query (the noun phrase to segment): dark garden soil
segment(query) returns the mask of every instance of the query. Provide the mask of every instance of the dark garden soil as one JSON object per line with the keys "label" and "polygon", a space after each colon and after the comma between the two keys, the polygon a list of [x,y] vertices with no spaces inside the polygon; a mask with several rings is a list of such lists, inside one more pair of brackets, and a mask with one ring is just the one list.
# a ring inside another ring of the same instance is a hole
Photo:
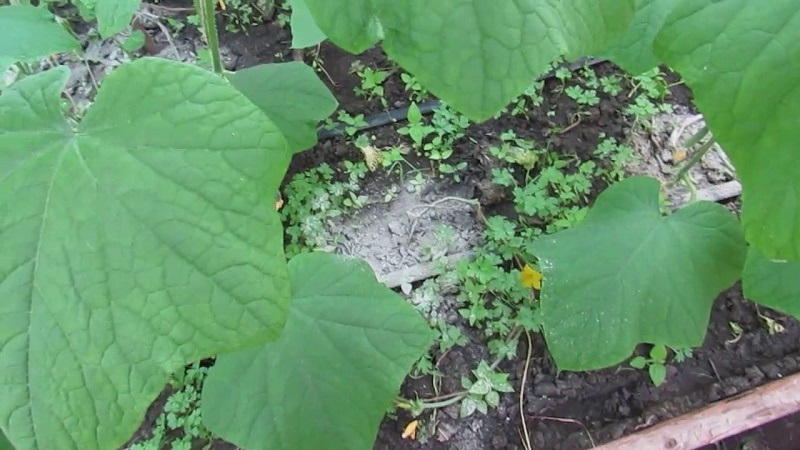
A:
{"label": "dark garden soil", "polygon": [[[413,418],[404,411],[383,420],[374,449],[440,449],[444,450],[523,449],[520,437],[524,420],[534,449],[583,449],[598,445],[788,375],[800,371],[800,324],[794,320],[746,301],[738,285],[719,295],[714,306],[705,341],[684,363],[669,363],[667,381],[656,389],[645,372],[621,366],[585,373],[557,372],[541,335],[531,335],[530,361],[526,357],[529,348],[523,335],[516,360],[502,362],[499,369],[509,374],[515,393],[505,395],[499,407],[462,419],[458,418],[458,405],[421,415],[423,426],[414,441],[400,437],[404,428]],[[601,133],[624,141],[629,131],[629,121],[621,112],[630,101],[626,90],[612,98],[600,92],[601,102],[578,119],[575,103],[559,92],[560,82],[552,78],[545,83],[544,104],[522,117],[506,116],[470,127],[467,136],[458,141],[454,160],[469,163],[463,182],[464,192],[480,200],[485,213],[514,214],[508,198],[488,181],[493,162],[487,151],[490,144],[496,143],[501,133],[511,129],[519,135],[555,150],[577,155],[581,160],[591,159]],[[319,76],[333,91],[345,111],[366,116],[386,110],[378,99],[367,101],[352,92],[361,81],[350,69],[354,60],[374,69],[395,70],[392,64],[378,48],[354,57],[326,43],[320,47],[317,60],[326,71]],[[429,398],[461,390],[460,379],[484,359],[491,359],[481,334],[463,324],[454,306],[445,317],[460,325],[470,342],[434,359],[443,378],[435,391],[429,377],[407,378],[401,390],[405,398]],[[223,33],[221,39],[237,70],[264,62],[293,59],[289,33],[272,23],[251,28],[248,35]],[[776,422],[715,446],[724,449],[761,448],[776,450],[800,448],[800,433],[794,425],[800,420]],[[295,157],[288,176],[327,161],[332,166],[344,160],[360,160],[360,150],[342,138],[332,138]],[[396,72],[384,84],[388,108],[407,107],[408,97]],[[376,146],[384,147],[398,144],[401,138],[390,125],[370,130]],[[681,86],[674,86],[670,102],[690,107],[691,93]],[[769,334],[763,315],[775,320],[785,328],[782,333]],[[150,412],[140,436],[144,436],[164,399],[163,394]],[[611,63],[603,63],[595,67],[600,75],[619,71]],[[213,448],[233,448],[224,443],[215,443]],[[638,354],[647,354],[648,348],[641,345]],[[527,365],[526,385],[520,385]],[[557,111],[549,118],[545,111]],[[742,333],[733,333],[737,325]],[[596,193],[605,188],[598,184]]]}

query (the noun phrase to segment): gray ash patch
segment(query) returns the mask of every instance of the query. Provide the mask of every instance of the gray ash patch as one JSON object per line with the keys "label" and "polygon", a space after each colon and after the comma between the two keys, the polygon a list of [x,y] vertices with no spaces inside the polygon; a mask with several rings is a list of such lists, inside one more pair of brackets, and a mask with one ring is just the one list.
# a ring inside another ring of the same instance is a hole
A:
{"label": "gray ash patch", "polygon": [[[471,201],[472,189],[466,186],[446,184],[429,179],[424,186],[415,186],[409,183],[398,187],[394,198],[388,202],[374,203],[351,215],[337,219],[331,223],[330,230],[337,238],[337,252],[357,257],[367,261],[380,278],[391,273],[419,265],[441,261],[450,256],[467,253],[479,241],[482,227],[476,216]],[[366,185],[367,192],[374,188]]]}

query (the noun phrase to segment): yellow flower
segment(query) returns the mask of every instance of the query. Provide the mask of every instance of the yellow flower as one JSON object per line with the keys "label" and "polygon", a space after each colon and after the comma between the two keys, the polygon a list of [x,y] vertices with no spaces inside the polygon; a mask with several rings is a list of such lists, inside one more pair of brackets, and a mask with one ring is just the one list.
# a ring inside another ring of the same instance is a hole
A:
{"label": "yellow flower", "polygon": [[416,432],[419,421],[417,420],[413,420],[406,426],[401,436],[404,439],[409,439],[414,440],[416,436]]}
{"label": "yellow flower", "polygon": [[526,264],[520,274],[520,280],[522,285],[531,288],[538,290],[541,290],[542,282],[542,274],[538,271],[532,268]]}

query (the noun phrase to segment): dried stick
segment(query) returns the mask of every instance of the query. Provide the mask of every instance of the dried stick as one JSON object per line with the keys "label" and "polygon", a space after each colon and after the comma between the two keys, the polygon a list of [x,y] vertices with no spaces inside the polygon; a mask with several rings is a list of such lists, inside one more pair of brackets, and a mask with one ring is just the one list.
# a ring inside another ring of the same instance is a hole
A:
{"label": "dried stick", "polygon": [[727,438],[796,412],[800,409],[800,374],[796,374],[744,393],[716,403],[703,409],[675,418],[648,429],[601,446],[597,450],[638,450],[643,449],[660,450],[691,450],[716,443]]}

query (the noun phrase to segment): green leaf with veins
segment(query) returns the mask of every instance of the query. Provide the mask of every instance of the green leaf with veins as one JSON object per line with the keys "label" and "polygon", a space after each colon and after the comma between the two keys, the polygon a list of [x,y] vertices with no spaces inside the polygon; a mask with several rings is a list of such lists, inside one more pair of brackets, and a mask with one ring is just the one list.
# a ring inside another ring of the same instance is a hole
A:
{"label": "green leaf with veins", "polygon": [[782,312],[800,319],[800,261],[772,261],[766,258],[755,248],[751,247],[748,252],[746,263],[742,275],[742,285],[743,293],[746,298],[765,306]]}
{"label": "green leaf with veins", "polygon": [[316,130],[319,122],[330,116],[337,109],[338,103],[330,91],[319,78],[312,68],[301,62],[291,62],[276,64],[263,64],[238,71],[228,75],[231,84],[264,112],[272,120],[285,136],[293,153],[308,149],[317,143]]}
{"label": "green leaf with veins", "polygon": [[98,23],[98,31],[102,38],[108,38],[121,31],[129,25],[134,14],[137,10],[140,4],[140,0],[97,0],[94,6],[96,18]]}
{"label": "green leaf with veins", "polygon": [[653,42],[668,15],[675,7],[679,0],[636,0],[636,12],[627,31],[617,39],[612,42],[602,53],[606,57],[612,60],[630,73],[635,74],[643,73],[659,65],[659,61],[653,53]]}
{"label": "green leaf with veins", "polygon": [[281,450],[310,449],[346,450],[371,449],[381,420],[410,368],[428,349],[432,340],[432,332],[419,314],[406,301],[377,281],[370,267],[362,261],[325,253],[310,253],[296,256],[289,262],[292,296],[289,318],[285,330],[276,342],[218,357],[205,382],[202,400],[202,414],[207,426],[216,434],[243,448]]}
{"label": "green leaf with veins", "polygon": [[280,333],[288,314],[289,278],[282,250],[283,235],[273,198],[291,157],[286,142],[268,118],[222,78],[196,67],[162,59],[145,58],[118,68],[108,76],[82,122],[73,130],[60,112],[60,94],[70,74],[64,66],[23,78],[0,95],[0,227],[0,308],[0,427],[19,450],[79,449],[84,450],[116,448],[128,439],[171,374],[191,361],[273,339]]}
{"label": "green leaf with veins", "polygon": [[15,450],[14,448],[9,441],[2,430],[0,428],[0,450]]}
{"label": "green leaf with veins", "polygon": [[291,7],[291,22],[290,26],[292,35],[292,48],[299,49],[315,46],[324,41],[326,37],[316,24],[306,4],[305,0],[288,0]]}
{"label": "green leaf with veins", "polygon": [[678,72],[694,92],[694,101],[702,112],[714,136],[731,158],[744,185],[742,219],[747,240],[771,259],[800,259],[800,169],[797,146],[800,141],[800,2],[793,0],[774,0],[766,7],[763,3],[744,0],[683,0],[670,15],[655,42],[655,54]]}
{"label": "green leaf with veins", "polygon": [[475,121],[483,121],[493,116],[530,85],[532,79],[546,70],[549,63],[563,55],[574,58],[597,52],[626,30],[633,15],[635,0],[524,0],[514,1],[478,0],[407,0],[388,2],[369,0],[305,0],[317,24],[334,43],[353,53],[360,53],[376,43],[378,38],[377,29],[384,34],[383,49],[427,89]]}
{"label": "green leaf with veins", "polygon": [[614,185],[601,194],[584,220],[574,228],[537,239],[532,246],[544,277],[541,301],[545,335],[550,351],[560,370],[589,370],[610,366],[626,359],[640,342],[658,343],[674,347],[694,347],[702,343],[713,301],[719,292],[733,284],[738,278],[744,263],[746,249],[740,225],[734,216],[721,205],[708,202],[694,203],[664,218],[659,211],[659,181],[646,177],[633,177]]}
{"label": "green leaf with veins", "polygon": [[27,5],[0,6],[0,76],[2,76],[11,65],[17,62],[31,62],[55,53],[81,50],[80,44],[69,33],[64,27],[56,22],[54,16],[48,10]]}

